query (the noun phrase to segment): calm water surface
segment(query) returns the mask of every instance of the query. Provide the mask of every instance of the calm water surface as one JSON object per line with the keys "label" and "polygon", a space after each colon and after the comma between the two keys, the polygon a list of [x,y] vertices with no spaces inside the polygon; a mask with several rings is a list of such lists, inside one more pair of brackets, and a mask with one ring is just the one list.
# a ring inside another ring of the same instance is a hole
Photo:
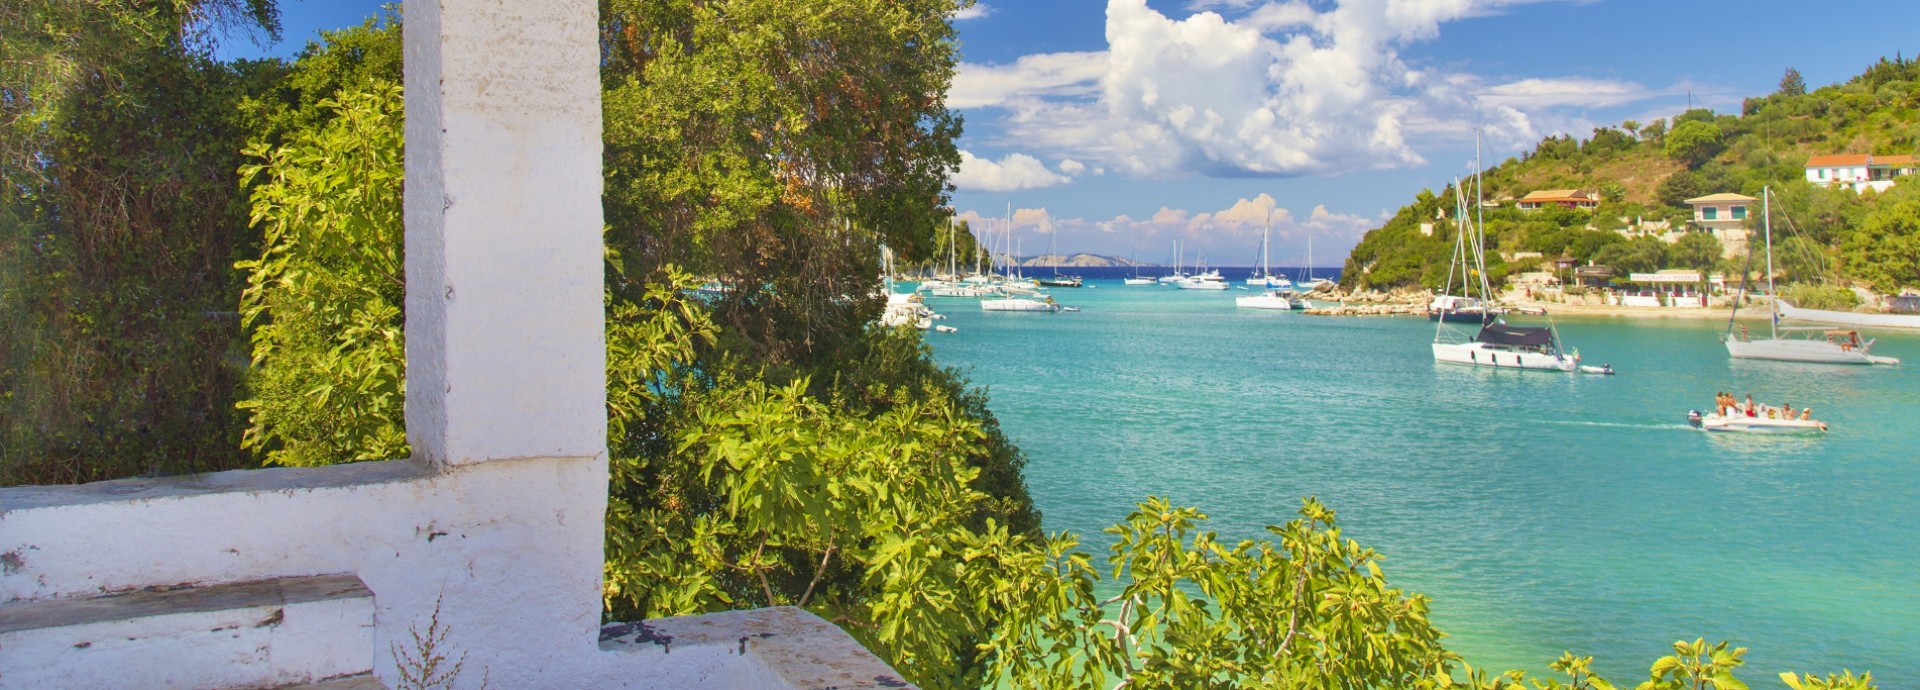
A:
{"label": "calm water surface", "polygon": [[[1872,670],[1882,688],[1920,688],[1920,368],[1920,336],[1882,333],[1876,351],[1915,364],[1875,368],[1732,361],[1715,339],[1722,321],[1559,318],[1561,336],[1591,363],[1610,362],[1620,373],[1613,378],[1434,365],[1429,321],[1401,317],[1341,318],[1235,309],[1231,297],[1252,294],[1123,286],[1117,278],[1054,292],[1061,303],[1084,308],[1069,314],[982,313],[972,300],[932,300],[959,333],[928,335],[937,358],[989,389],[1002,426],[1030,457],[1025,475],[1049,529],[1078,532],[1088,550],[1105,557],[1104,527],[1118,522],[1147,494],[1204,509],[1222,536],[1249,537],[1294,517],[1301,496],[1316,495],[1336,509],[1347,534],[1388,554],[1387,575],[1396,586],[1433,596],[1436,621],[1475,666],[1540,670],[1564,650],[1597,656],[1598,669],[1616,682],[1636,683],[1677,638],[1727,639],[1751,649],[1743,678],[1767,687],[1781,671]],[[1813,409],[1833,430],[1819,438],[1710,437],[1685,425],[1687,409],[1707,407],[1718,389]]]}

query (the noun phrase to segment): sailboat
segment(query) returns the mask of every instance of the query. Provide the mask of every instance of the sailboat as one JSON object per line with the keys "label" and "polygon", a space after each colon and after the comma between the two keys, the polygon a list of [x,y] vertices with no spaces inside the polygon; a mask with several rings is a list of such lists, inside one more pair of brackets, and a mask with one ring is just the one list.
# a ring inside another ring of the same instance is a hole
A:
{"label": "sailboat", "polygon": [[1266,216],[1266,222],[1261,245],[1259,268],[1253,275],[1245,280],[1246,285],[1252,287],[1263,287],[1271,290],[1288,289],[1293,288],[1293,283],[1283,275],[1275,275],[1270,268],[1270,256],[1271,210]]}
{"label": "sailboat", "polygon": [[[1826,326],[1781,327],[1781,314],[1777,310],[1770,314],[1770,333],[1768,338],[1754,338],[1745,326],[1736,324],[1739,302],[1745,298],[1745,280],[1722,340],[1733,358],[1811,363],[1867,365],[1878,364],[1892,365],[1900,363],[1896,358],[1872,355],[1873,339],[1861,340],[1856,330]],[[1766,187],[1763,191],[1763,223],[1767,261],[1768,294],[1776,297],[1771,244],[1770,190]]]}
{"label": "sailboat", "polygon": [[1129,262],[1132,266],[1132,276],[1124,279],[1123,284],[1128,286],[1153,285],[1159,282],[1153,278],[1140,276],[1139,271],[1140,265],[1137,260],[1137,247],[1130,255]]}
{"label": "sailboat", "polygon": [[1054,287],[1077,288],[1082,287],[1082,279],[1077,276],[1060,276],[1058,269],[1059,256],[1056,252],[1056,244],[1055,239],[1058,233],[1049,228],[1048,232],[1049,240],[1048,258],[1052,268],[1052,276],[1047,278],[1039,278],[1035,280],[1040,286]]}
{"label": "sailboat", "polygon": [[[1484,322],[1472,336],[1467,337],[1451,328],[1446,320],[1437,319],[1432,351],[1436,362],[1502,368],[1572,372],[1578,368],[1580,357],[1577,351],[1569,352],[1564,349],[1554,326],[1512,326],[1498,320]],[[1450,268],[1448,290],[1455,270],[1468,275],[1465,264],[1470,260],[1479,277],[1480,298],[1483,302],[1491,300],[1491,289],[1486,280],[1483,220],[1477,218],[1470,225],[1462,185],[1456,180],[1455,189],[1460,231],[1457,235],[1454,265]],[[1476,203],[1480,192],[1478,167],[1476,163]],[[1464,243],[1469,232],[1473,240],[1470,253]]]}
{"label": "sailboat", "polygon": [[1157,279],[1160,284],[1177,284],[1188,276],[1182,271],[1183,253],[1179,240],[1175,240],[1173,246],[1173,272]]}
{"label": "sailboat", "polygon": [[1014,258],[1015,250],[1012,237],[1011,211],[1010,204],[1006,221],[1005,254],[1006,273],[1003,281],[995,287],[1002,297],[981,300],[980,305],[983,311],[1032,312],[1055,312],[1061,310],[1052,298],[1032,288],[1029,283],[1017,277]]}
{"label": "sailboat", "polygon": [[1295,282],[1300,288],[1309,291],[1329,290],[1336,285],[1329,279],[1316,278],[1313,274],[1313,264],[1312,239],[1310,234],[1307,238],[1307,248],[1305,265],[1301,267],[1300,276]]}

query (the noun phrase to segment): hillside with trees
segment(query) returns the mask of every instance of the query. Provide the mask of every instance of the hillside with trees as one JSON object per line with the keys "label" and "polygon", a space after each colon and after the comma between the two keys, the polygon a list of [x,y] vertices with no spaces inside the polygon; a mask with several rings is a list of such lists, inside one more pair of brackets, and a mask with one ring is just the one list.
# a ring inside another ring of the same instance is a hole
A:
{"label": "hillside with trees", "polygon": [[[1804,167],[1810,156],[1838,154],[1913,155],[1920,153],[1920,63],[1898,56],[1881,60],[1850,80],[1808,92],[1798,71],[1788,68],[1774,94],[1746,99],[1738,115],[1693,108],[1671,119],[1596,128],[1588,137],[1549,136],[1527,152],[1486,168],[1482,182],[1490,278],[1536,269],[1540,258],[1508,263],[1502,257],[1539,255],[1613,267],[1619,274],[1673,268],[1719,271],[1735,277],[1746,267],[1740,258],[1721,259],[1721,242],[1710,233],[1686,233],[1670,244],[1655,236],[1663,228],[1682,229],[1693,217],[1684,200],[1727,191],[1760,198],[1763,187],[1773,190],[1777,254],[1785,259],[1784,276],[1794,281],[1833,282],[1887,294],[1920,286],[1920,178],[1909,177],[1882,193],[1829,188],[1806,182]],[[1369,232],[1351,253],[1341,279],[1349,289],[1440,288],[1445,281],[1456,228],[1452,182],[1437,192],[1425,189],[1381,227]],[[1522,210],[1513,203],[1534,190],[1584,189],[1598,197],[1598,208]],[[1761,220],[1756,212],[1747,221],[1756,230]]]}

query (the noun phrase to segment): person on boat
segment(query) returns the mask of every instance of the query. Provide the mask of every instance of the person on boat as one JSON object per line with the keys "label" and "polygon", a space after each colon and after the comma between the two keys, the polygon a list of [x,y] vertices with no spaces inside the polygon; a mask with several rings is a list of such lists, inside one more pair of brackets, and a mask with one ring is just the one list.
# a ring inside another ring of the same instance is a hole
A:
{"label": "person on boat", "polygon": [[1794,408],[1792,408],[1790,403],[1784,403],[1781,409],[1782,411],[1781,415],[1783,419],[1787,419],[1790,420],[1795,418]]}
{"label": "person on boat", "polygon": [[1811,408],[1802,409],[1800,414],[1799,419],[1803,421],[1811,421]]}
{"label": "person on boat", "polygon": [[1744,413],[1749,417],[1757,417],[1757,411],[1750,393],[1746,395]]}

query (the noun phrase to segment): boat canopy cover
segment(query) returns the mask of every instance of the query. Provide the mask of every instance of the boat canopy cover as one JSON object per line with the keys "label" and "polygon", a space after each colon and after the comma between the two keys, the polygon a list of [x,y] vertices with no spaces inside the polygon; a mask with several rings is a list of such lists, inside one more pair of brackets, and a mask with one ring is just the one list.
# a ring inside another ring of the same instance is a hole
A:
{"label": "boat canopy cover", "polygon": [[1479,342],[1523,346],[1551,345],[1552,341],[1552,333],[1548,327],[1523,327],[1511,326],[1500,323],[1493,323],[1483,326],[1476,338]]}

